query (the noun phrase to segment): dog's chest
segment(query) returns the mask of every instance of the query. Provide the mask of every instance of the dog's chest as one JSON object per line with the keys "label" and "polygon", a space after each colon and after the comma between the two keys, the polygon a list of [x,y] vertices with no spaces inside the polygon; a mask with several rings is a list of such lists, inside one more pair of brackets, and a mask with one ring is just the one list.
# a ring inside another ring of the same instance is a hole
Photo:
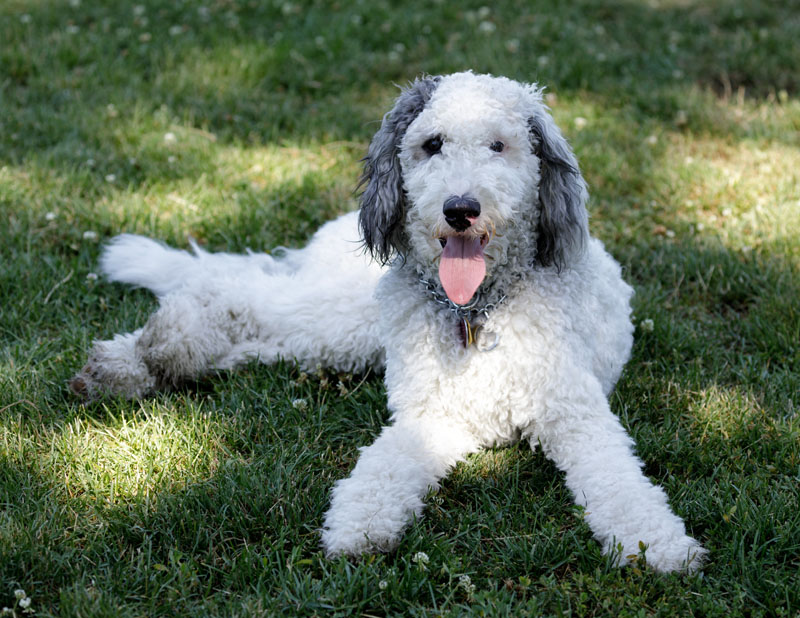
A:
{"label": "dog's chest", "polygon": [[498,343],[493,349],[472,344],[464,348],[459,321],[453,316],[443,312],[433,312],[424,306],[395,317],[386,334],[387,365],[386,378],[389,406],[396,417],[431,415],[446,417],[468,427],[485,444],[508,442],[515,439],[537,413],[548,378],[548,350],[553,351],[552,333],[536,317],[520,309],[520,303],[511,303],[493,312],[482,328],[485,341]]}

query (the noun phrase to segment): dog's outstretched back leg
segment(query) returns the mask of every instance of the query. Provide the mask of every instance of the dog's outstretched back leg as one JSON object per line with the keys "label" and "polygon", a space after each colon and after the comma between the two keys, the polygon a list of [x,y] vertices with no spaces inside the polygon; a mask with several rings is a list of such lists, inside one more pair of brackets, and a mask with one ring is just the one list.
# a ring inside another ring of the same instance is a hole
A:
{"label": "dog's outstretched back leg", "polygon": [[94,344],[87,363],[70,383],[72,391],[88,400],[107,394],[133,398],[201,376],[214,369],[229,369],[255,358],[268,364],[279,359],[293,360],[312,370],[318,365],[344,371],[358,371],[383,362],[377,327],[378,309],[372,293],[383,270],[360,251],[354,213],[323,226],[304,250],[286,250],[279,260],[264,254],[233,255],[208,253],[195,248],[195,254],[171,249],[149,239],[125,235],[112,242],[101,260],[104,271],[111,279],[145,287],[159,295],[160,307],[140,330]]}

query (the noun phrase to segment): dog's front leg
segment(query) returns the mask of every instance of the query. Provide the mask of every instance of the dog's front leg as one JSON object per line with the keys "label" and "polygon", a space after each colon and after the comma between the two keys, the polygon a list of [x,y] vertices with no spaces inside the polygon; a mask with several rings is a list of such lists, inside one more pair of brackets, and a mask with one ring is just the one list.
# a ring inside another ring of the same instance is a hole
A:
{"label": "dog's front leg", "polygon": [[350,477],[337,482],[332,491],[331,506],[325,517],[322,535],[322,542],[328,556],[343,554],[356,556],[366,552],[390,550],[399,543],[404,528],[416,517],[420,517],[424,506],[423,499],[429,490],[438,488],[438,482],[458,460],[479,447],[476,440],[462,429],[444,421],[416,417],[407,422],[398,422],[385,428],[371,446],[364,448]]}
{"label": "dog's front leg", "polygon": [[532,446],[541,441],[545,454],[566,474],[566,482],[577,503],[585,508],[585,517],[595,536],[603,545],[604,553],[620,552],[617,557],[619,564],[625,564],[628,556],[638,554],[645,545],[647,563],[657,571],[694,570],[700,566],[706,552],[697,541],[686,534],[683,521],[670,510],[664,490],[651,483],[641,470],[643,463],[633,454],[633,442],[611,410],[597,380],[590,376],[573,377],[560,383],[569,386],[547,398],[542,418],[535,423],[531,438]]}

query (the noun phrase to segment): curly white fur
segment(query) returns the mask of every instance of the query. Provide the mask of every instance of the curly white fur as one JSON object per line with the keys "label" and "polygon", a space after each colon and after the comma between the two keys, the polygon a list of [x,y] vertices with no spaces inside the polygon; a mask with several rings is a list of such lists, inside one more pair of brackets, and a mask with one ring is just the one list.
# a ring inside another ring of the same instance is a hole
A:
{"label": "curly white fur", "polygon": [[[392,549],[407,525],[424,511],[423,497],[460,459],[482,447],[525,439],[555,461],[605,552],[614,552],[621,564],[644,543],[648,564],[661,571],[698,568],[706,551],[685,532],[683,522],[669,509],[665,493],[644,476],[630,440],[606,399],[629,356],[633,330],[630,320],[631,289],[621,278],[620,267],[588,233],[585,207],[586,189],[574,156],[548,113],[537,87],[491,76],[463,73],[416,81],[402,93],[373,140],[366,161],[361,209],[322,226],[305,249],[286,251],[283,256],[210,254],[194,246],[194,255],[134,235],[118,236],[105,250],[101,268],[113,280],[150,288],[160,297],[160,307],[141,330],[95,343],[88,363],[70,384],[75,392],[89,398],[111,393],[134,398],[217,368],[230,368],[254,358],[267,363],[290,358],[311,369],[319,364],[343,371],[384,365],[391,422],[362,454],[350,477],[335,483],[321,538],[329,556]],[[460,325],[463,318],[481,325],[479,335],[498,345],[464,345]],[[480,205],[479,213],[446,215],[442,205],[453,197]],[[473,293],[478,308],[470,312],[451,297]],[[442,280],[447,251],[456,274]],[[361,239],[377,258],[364,255]]]}

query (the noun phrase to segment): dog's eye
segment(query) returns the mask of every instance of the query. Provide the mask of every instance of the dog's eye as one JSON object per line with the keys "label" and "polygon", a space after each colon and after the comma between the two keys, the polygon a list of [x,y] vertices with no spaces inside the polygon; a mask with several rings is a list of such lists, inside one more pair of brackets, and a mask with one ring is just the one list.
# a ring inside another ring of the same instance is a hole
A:
{"label": "dog's eye", "polygon": [[438,135],[429,139],[423,143],[422,147],[425,152],[430,156],[440,153],[443,143],[442,137]]}
{"label": "dog's eye", "polygon": [[505,147],[504,143],[500,141],[495,141],[490,145],[490,149],[495,152],[499,153],[503,151]]}

